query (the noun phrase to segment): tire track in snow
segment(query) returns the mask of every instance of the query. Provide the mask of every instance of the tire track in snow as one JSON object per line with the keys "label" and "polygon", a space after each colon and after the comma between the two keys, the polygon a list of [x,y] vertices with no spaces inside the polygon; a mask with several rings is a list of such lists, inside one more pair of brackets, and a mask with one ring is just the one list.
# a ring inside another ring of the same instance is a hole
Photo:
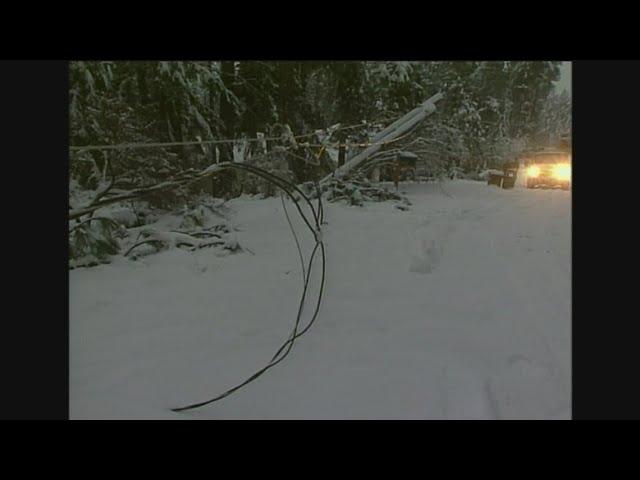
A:
{"label": "tire track in snow", "polygon": [[[549,216],[553,208],[537,205],[538,209],[524,203],[530,198],[519,196],[512,205],[520,211],[522,215],[514,216],[516,238],[512,243],[509,238],[502,238],[499,244],[502,250],[508,250],[511,262],[499,261],[497,248],[493,250],[500,277],[505,279],[506,296],[510,298],[513,304],[518,306],[519,318],[513,318],[515,328],[531,338],[530,349],[531,353],[526,355],[520,352],[514,352],[505,359],[502,371],[491,376],[487,383],[488,393],[496,401],[499,414],[502,418],[550,418],[571,408],[568,404],[570,397],[566,389],[568,379],[555,352],[551,347],[549,340],[537,322],[543,319],[544,311],[540,309],[540,300],[553,304],[554,299],[543,296],[537,298],[539,291],[532,281],[531,272],[524,268],[518,268],[516,264],[522,262],[523,267],[537,269],[544,268],[551,264],[521,260],[519,238],[527,237],[521,231],[533,224],[542,235],[552,230],[546,223],[555,221],[557,214]],[[545,275],[540,275],[539,279],[554,275],[555,269]],[[536,343],[543,348],[535,348]],[[537,199],[542,202],[547,200]]]}
{"label": "tire track in snow", "polygon": [[[486,266],[505,291],[504,296],[521,309],[522,315],[512,318],[514,334],[530,336],[533,341],[533,357],[516,352],[506,356],[495,374],[488,372],[486,376],[478,378],[468,374],[452,373],[454,377],[443,380],[444,417],[458,416],[468,408],[481,418],[554,418],[570,410],[563,397],[566,378],[557,357],[546,336],[531,319],[536,319],[537,309],[536,300],[529,295],[531,278],[524,279],[516,272],[521,254],[521,239],[531,237],[521,231],[533,228],[542,232],[552,231],[541,220],[552,222],[567,215],[555,212],[555,199],[536,198],[535,202],[549,201],[549,205],[533,204],[529,192],[512,192],[516,195],[498,195],[478,208],[465,208],[476,199],[470,199],[451,211],[429,217],[413,233],[409,272],[433,273],[440,265],[446,255],[452,266],[473,262],[473,255],[482,255],[485,250],[490,254],[479,265]],[[470,244],[477,243],[477,252],[468,252],[469,238],[477,237]],[[545,268],[535,264],[533,268]],[[443,376],[452,375],[443,371]],[[542,349],[534,347],[536,342]]]}

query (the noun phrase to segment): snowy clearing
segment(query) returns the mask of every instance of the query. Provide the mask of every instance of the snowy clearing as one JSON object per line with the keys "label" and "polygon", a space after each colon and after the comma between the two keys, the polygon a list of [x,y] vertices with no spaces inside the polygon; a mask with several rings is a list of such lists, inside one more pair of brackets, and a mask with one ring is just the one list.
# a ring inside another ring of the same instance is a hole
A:
{"label": "snowy clearing", "polygon": [[[362,207],[325,203],[327,266],[326,290],[318,319],[310,331],[296,343],[289,357],[256,381],[227,398],[203,408],[181,413],[171,413],[170,408],[208,399],[239,383],[265,364],[288,335],[294,321],[301,288],[301,272],[298,255],[278,197],[265,200],[243,197],[229,201],[239,244],[254,253],[225,254],[205,249],[192,252],[174,249],[133,261],[119,257],[113,264],[70,270],[70,416],[74,419],[567,419],[571,417],[571,193],[559,190],[503,190],[478,182],[460,181],[400,185],[413,204],[409,211],[398,211],[391,202],[369,203]],[[314,244],[299,217],[291,215],[307,256]],[[309,321],[316,289],[314,284],[302,321]],[[316,267],[311,282],[320,275]]]}

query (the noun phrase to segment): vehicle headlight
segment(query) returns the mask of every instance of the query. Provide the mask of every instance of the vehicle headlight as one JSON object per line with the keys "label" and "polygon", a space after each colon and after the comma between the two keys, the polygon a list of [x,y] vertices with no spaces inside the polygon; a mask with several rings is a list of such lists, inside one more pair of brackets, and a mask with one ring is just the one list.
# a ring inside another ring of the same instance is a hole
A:
{"label": "vehicle headlight", "polygon": [[527,169],[526,174],[527,172],[527,176],[534,178],[538,177],[540,174],[540,168],[537,166],[529,166]]}
{"label": "vehicle headlight", "polygon": [[559,180],[570,180],[571,176],[571,164],[558,164],[554,166],[553,171],[554,176]]}

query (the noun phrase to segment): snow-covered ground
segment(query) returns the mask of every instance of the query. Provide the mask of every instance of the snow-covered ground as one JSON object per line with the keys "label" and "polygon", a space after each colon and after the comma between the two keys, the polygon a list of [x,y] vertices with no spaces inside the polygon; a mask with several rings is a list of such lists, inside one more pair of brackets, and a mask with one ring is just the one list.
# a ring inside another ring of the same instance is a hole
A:
{"label": "snow-covered ground", "polygon": [[[206,249],[192,253],[175,249],[134,261],[119,259],[112,264],[70,271],[70,418],[217,419],[456,419],[571,418],[571,193],[558,190],[503,190],[478,182],[459,180],[443,184],[403,184],[413,205],[407,213],[394,208],[392,203],[367,204],[362,208],[330,203],[325,208],[324,236],[327,252],[327,279],[325,295],[317,322],[296,344],[288,358],[247,387],[210,406],[177,414],[168,409],[208,399],[239,383],[265,364],[290,333],[299,301],[301,277],[299,258],[278,198],[263,200],[243,198],[230,201],[239,243],[253,251],[221,257]],[[307,256],[314,242],[291,206],[290,213]],[[312,309],[315,289],[305,310],[307,322]],[[311,278],[317,280],[319,267]]]}

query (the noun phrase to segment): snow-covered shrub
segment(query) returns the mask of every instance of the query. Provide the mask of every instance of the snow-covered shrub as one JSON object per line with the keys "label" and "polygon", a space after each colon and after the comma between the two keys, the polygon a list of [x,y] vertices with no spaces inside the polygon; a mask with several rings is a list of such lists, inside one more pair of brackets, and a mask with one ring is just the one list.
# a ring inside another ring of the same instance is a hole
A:
{"label": "snow-covered shrub", "polygon": [[126,227],[130,227],[139,226],[140,220],[133,208],[129,207],[118,207],[111,209],[107,216],[112,219],[117,222],[117,223]]}
{"label": "snow-covered shrub", "polygon": [[107,218],[95,218],[79,224],[71,229],[69,236],[69,250],[70,266],[89,266],[105,262],[110,255],[114,255],[118,253],[120,249],[118,241],[116,237],[122,234],[122,227],[112,220]]}
{"label": "snow-covered shrub", "polygon": [[470,177],[470,179],[480,181],[487,181],[491,172],[491,170],[482,170],[478,172],[475,175]]}
{"label": "snow-covered shrub", "polygon": [[230,253],[243,251],[235,234],[227,224],[217,224],[212,227],[204,228],[199,228],[193,231],[170,231],[156,227],[149,227],[142,229],[136,239],[128,244],[124,255],[133,259],[150,254],[172,248],[185,248],[191,251],[203,248],[217,248],[219,253],[223,251]]}
{"label": "snow-covered shrub", "polygon": [[[367,178],[360,175],[354,175],[352,179],[346,180],[340,180],[334,177],[328,182],[320,187],[323,197],[329,202],[346,201],[349,205],[358,206],[363,206],[365,202],[399,201],[406,205],[410,205],[409,201],[406,197],[388,189],[371,183]],[[311,198],[317,198],[317,191],[315,186],[312,182],[308,182],[302,185],[303,191]]]}
{"label": "snow-covered shrub", "polygon": [[453,165],[449,167],[447,174],[448,178],[453,180],[456,179],[465,178],[466,176],[464,169],[455,165]]}
{"label": "snow-covered shrub", "polygon": [[151,208],[168,209],[174,208],[178,205],[185,203],[188,196],[185,187],[179,187],[177,188],[164,190],[156,192],[147,196],[146,199]]}
{"label": "snow-covered shrub", "polygon": [[180,229],[193,229],[197,227],[201,227],[205,224],[207,212],[203,205],[198,205],[192,209],[188,210],[184,215],[182,220],[180,224]]}

